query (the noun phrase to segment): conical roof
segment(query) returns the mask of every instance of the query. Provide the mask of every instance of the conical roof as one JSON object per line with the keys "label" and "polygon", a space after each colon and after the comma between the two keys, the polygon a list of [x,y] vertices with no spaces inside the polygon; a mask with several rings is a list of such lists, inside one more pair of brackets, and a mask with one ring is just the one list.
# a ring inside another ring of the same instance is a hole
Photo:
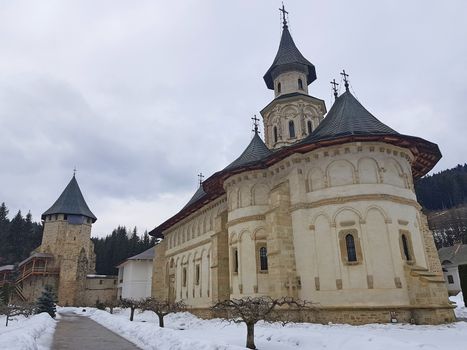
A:
{"label": "conical roof", "polygon": [[307,75],[307,84],[311,84],[316,78],[316,71],[314,65],[307,60],[301,53],[296,46],[288,29],[288,25],[284,24],[281,39],[278,51],[274,60],[271,66],[263,77],[268,88],[274,90],[274,79],[281,71],[296,70],[303,70]]}
{"label": "conical roof", "polygon": [[205,192],[202,184],[201,183],[199,187],[197,190],[190,200],[188,202],[182,209],[182,210],[188,207],[192,204],[196,202],[200,199],[204,197],[206,194],[206,192]]}
{"label": "conical roof", "polygon": [[253,138],[249,144],[243,152],[237,159],[227,166],[224,170],[232,170],[236,168],[260,161],[261,160],[272,154],[272,151],[268,149],[268,148],[263,141],[259,136],[256,131]]}
{"label": "conical roof", "polygon": [[325,118],[319,125],[302,143],[307,143],[344,136],[355,135],[369,135],[398,134],[398,132],[389,127],[380,121],[367,110],[362,105],[348,90],[336,99],[336,100]]}
{"label": "conical roof", "polygon": [[46,215],[59,214],[82,215],[91,218],[94,223],[97,219],[93,213],[90,210],[85,201],[78,184],[74,175],[71,180],[55,203],[48,210],[42,214],[42,219],[45,219]]}

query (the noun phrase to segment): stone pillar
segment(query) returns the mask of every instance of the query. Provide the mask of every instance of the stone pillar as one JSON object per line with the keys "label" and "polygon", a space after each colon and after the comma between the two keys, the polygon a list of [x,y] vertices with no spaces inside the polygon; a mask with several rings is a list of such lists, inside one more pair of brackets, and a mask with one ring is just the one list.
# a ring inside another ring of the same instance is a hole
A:
{"label": "stone pillar", "polygon": [[228,231],[226,226],[228,217],[227,216],[227,211],[223,211],[215,220],[214,234],[212,236],[212,255],[211,259],[212,293],[211,297],[213,302],[221,301],[230,299],[230,288],[229,265]]}
{"label": "stone pillar", "polygon": [[161,300],[167,300],[168,296],[168,289],[169,287],[167,281],[166,261],[167,239],[163,239],[162,241],[155,246],[155,255],[153,261],[153,268],[152,279],[151,294],[152,296]]}
{"label": "stone pillar", "polygon": [[428,269],[432,272],[438,273],[442,276],[442,267],[440,262],[439,257],[434,241],[433,235],[428,226],[427,216],[420,212],[420,220],[419,227],[422,237],[424,244],[424,248],[426,253]]}
{"label": "stone pillar", "polygon": [[298,281],[296,271],[294,247],[293,242],[292,219],[290,212],[290,191],[288,182],[283,182],[271,190],[270,197],[271,208],[266,215],[266,225],[268,233],[268,242],[267,240],[268,256],[269,295],[274,298],[278,298],[287,296],[297,298],[298,296]]}

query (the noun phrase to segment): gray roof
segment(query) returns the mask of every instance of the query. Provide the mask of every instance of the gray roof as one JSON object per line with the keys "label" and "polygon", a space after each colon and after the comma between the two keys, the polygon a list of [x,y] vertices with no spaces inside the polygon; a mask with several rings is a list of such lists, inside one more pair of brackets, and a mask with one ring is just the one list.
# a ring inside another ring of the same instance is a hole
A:
{"label": "gray roof", "polygon": [[14,270],[14,265],[2,265],[4,266],[0,266],[0,272],[3,271],[10,271]]}
{"label": "gray roof", "polygon": [[272,154],[272,151],[268,149],[263,140],[259,136],[256,132],[253,138],[242,154],[234,161],[223,170],[232,170],[238,167],[247,165],[251,163],[255,163],[263,159]]}
{"label": "gray roof", "polygon": [[281,39],[278,51],[274,60],[271,66],[266,73],[263,78],[266,84],[269,89],[274,89],[274,85],[273,80],[276,75],[283,71],[296,70],[303,70],[307,75],[307,84],[311,84],[316,78],[316,71],[314,65],[307,60],[301,53],[296,46],[292,38],[287,25],[284,24]]}
{"label": "gray roof", "polygon": [[398,134],[397,132],[381,122],[362,106],[360,102],[348,91],[339,96],[336,100],[327,115],[315,130],[306,138],[301,143],[308,143],[345,136],[358,135],[371,135]]}
{"label": "gray roof", "polygon": [[450,263],[453,265],[458,265],[467,264],[467,244],[455,244],[454,246],[448,247],[444,247],[438,250],[438,253],[441,263],[446,262]]}
{"label": "gray roof", "polygon": [[154,258],[155,252],[155,248],[154,246],[138,254],[127,259],[128,260],[151,260]]}
{"label": "gray roof", "polygon": [[202,184],[200,184],[200,186],[192,197],[182,209],[182,210],[186,208],[192,204],[196,202],[206,195],[206,192],[205,192]]}
{"label": "gray roof", "polygon": [[97,219],[93,213],[90,210],[85,201],[75,177],[74,175],[71,180],[55,203],[48,210],[42,214],[42,219],[45,219],[46,215],[58,214],[82,215],[91,218],[94,223]]}
{"label": "gray roof", "polygon": [[52,254],[35,252],[30,255],[30,256],[19,263],[18,266],[21,266],[25,264],[35,258],[52,258],[54,257]]}

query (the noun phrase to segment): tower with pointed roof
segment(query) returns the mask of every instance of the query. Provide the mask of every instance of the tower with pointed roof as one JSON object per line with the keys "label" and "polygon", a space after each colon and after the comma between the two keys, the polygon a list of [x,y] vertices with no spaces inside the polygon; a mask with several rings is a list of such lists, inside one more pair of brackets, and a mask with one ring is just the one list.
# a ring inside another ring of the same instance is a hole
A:
{"label": "tower with pointed roof", "polygon": [[280,9],[283,13],[283,22],[282,33],[279,48],[271,66],[267,71],[263,78],[268,89],[274,90],[274,100],[267,105],[261,112],[264,123],[266,145],[271,149],[276,149],[296,143],[310,134],[320,123],[326,111],[325,105],[323,100],[310,96],[308,92],[308,86],[317,79],[315,66],[304,57],[295,44],[290,32],[285,15],[285,9]]}
{"label": "tower with pointed roof", "polygon": [[52,264],[59,272],[56,288],[57,288],[58,301],[59,305],[77,305],[84,301],[86,278],[88,274],[94,273],[95,265],[95,256],[93,243],[90,239],[92,225],[97,219],[88,206],[83,196],[74,174],[72,179],[52,206],[42,214],[44,227],[42,243],[38,250],[42,253],[53,255]]}

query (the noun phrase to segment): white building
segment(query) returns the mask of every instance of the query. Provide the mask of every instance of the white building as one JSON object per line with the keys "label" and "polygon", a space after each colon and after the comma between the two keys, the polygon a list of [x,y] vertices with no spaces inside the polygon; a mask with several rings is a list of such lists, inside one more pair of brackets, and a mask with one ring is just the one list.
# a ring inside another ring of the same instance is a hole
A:
{"label": "white building", "polygon": [[129,258],[116,267],[119,269],[118,276],[118,288],[117,297],[120,298],[140,299],[152,296],[151,295],[152,273],[153,269],[154,247],[153,247],[145,251]]}
{"label": "white building", "polygon": [[459,266],[463,265],[467,265],[467,244],[455,244],[454,246],[441,248],[438,252],[442,265],[444,277],[445,279],[449,294],[454,295],[458,294],[461,290],[461,281],[459,273]]}

